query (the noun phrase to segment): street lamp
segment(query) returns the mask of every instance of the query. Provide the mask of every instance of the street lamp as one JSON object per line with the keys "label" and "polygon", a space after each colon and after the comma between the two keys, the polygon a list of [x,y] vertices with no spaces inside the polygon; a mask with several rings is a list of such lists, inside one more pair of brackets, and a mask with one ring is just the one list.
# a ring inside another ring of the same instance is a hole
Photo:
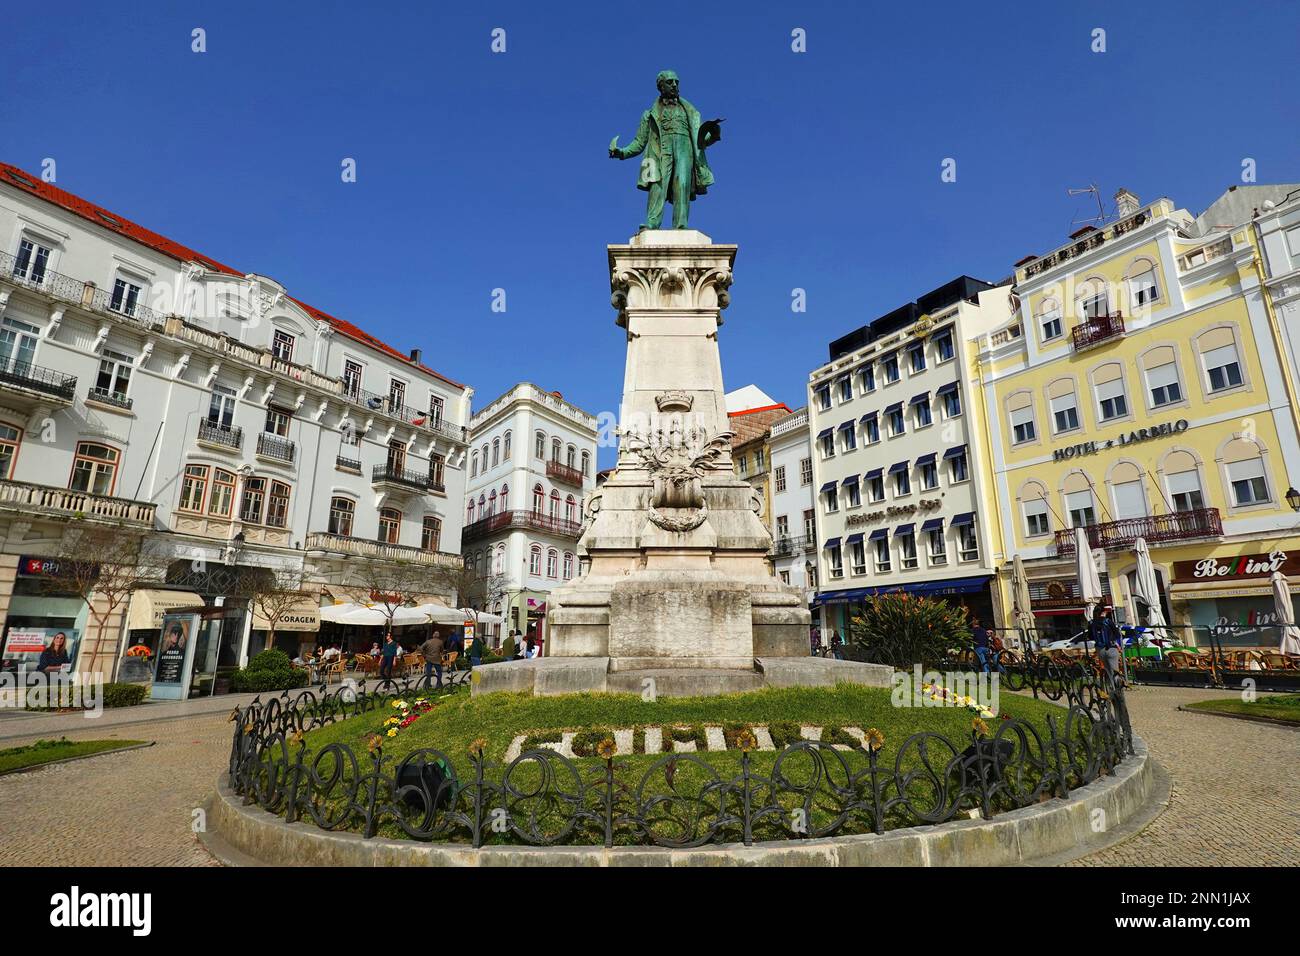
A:
{"label": "street lamp", "polygon": [[1295,511],[1300,512],[1300,492],[1293,487],[1289,487],[1285,495],[1286,500],[1290,507]]}

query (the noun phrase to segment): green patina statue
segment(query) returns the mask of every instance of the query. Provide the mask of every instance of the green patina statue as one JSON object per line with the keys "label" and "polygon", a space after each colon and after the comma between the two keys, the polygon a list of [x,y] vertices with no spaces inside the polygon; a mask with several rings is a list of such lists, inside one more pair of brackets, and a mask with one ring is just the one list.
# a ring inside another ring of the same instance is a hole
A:
{"label": "green patina statue", "polygon": [[666,199],[673,204],[673,227],[679,229],[688,228],[690,201],[705,193],[715,181],[705,156],[705,148],[721,140],[720,119],[702,122],[698,111],[691,103],[679,97],[679,80],[674,71],[664,70],[656,78],[659,96],[649,109],[643,113],[635,139],[625,148],[618,147],[616,135],[609,144],[609,157],[619,159],[627,159],[644,153],[637,186],[648,193],[646,220],[641,229],[660,229]]}

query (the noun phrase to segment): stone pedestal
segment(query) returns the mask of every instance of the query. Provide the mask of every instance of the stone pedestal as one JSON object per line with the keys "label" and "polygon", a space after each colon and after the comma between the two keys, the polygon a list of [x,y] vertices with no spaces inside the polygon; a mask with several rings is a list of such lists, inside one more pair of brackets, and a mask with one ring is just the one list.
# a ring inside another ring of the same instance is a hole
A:
{"label": "stone pedestal", "polygon": [[[608,246],[613,304],[627,339],[626,372],[620,416],[620,449],[615,471],[588,501],[579,548],[589,559],[587,574],[550,593],[548,658],[607,658],[609,674],[670,670],[729,670],[757,674],[755,658],[807,657],[809,618],[800,591],[774,578],[766,558],[773,540],[758,516],[760,505],[750,485],[734,474],[718,343],[721,312],[728,304],[736,245],[716,245],[698,230],[644,231],[624,245]],[[703,681],[711,686],[741,686],[748,678],[735,681]]]}

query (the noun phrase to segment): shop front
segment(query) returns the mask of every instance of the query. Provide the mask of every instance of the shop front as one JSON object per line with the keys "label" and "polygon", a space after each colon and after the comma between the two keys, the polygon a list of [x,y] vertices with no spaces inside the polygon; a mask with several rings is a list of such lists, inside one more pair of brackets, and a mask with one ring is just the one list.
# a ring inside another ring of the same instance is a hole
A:
{"label": "shop front", "polygon": [[1296,583],[1300,583],[1300,549],[1275,549],[1225,556],[1210,556],[1174,562],[1170,596],[1176,620],[1188,626],[1202,640],[1211,634],[1222,647],[1276,649],[1281,639],[1270,576],[1280,570],[1292,583],[1292,614],[1297,613]]}
{"label": "shop front", "polygon": [[873,587],[867,587],[821,592],[813,600],[810,606],[815,615],[820,612],[819,628],[824,641],[836,632],[847,641],[851,638],[851,620],[863,610],[867,601],[874,596],[903,593],[942,601],[965,610],[969,619],[977,618],[986,624],[993,621],[993,600],[991,588],[992,575],[979,575],[963,578],[952,578]]}
{"label": "shop front", "polygon": [[42,653],[60,633],[65,636],[70,662],[68,671],[75,671],[80,663],[87,663],[88,659],[83,644],[90,610],[82,597],[58,586],[59,567],[57,559],[33,555],[22,555],[19,561],[0,648],[0,667],[10,672],[22,668],[35,669]]}
{"label": "shop front", "polygon": [[[252,602],[252,620],[246,655],[249,659],[269,647],[272,629],[274,630],[274,647],[283,651],[293,658],[309,647],[314,648],[319,639],[321,628],[320,603],[317,595],[304,592],[303,596],[281,611],[278,607],[261,607],[257,601]],[[273,615],[279,610],[278,618],[273,627],[267,610]],[[368,644],[359,651],[368,649]]]}
{"label": "shop front", "polygon": [[[1085,605],[1076,578],[1071,572],[1070,576],[1061,575],[1048,578],[1030,578],[1028,582],[1031,605],[1037,631],[1037,641],[1042,644],[1070,638],[1087,629]],[[1103,603],[1113,604],[1109,575],[1101,574]]]}

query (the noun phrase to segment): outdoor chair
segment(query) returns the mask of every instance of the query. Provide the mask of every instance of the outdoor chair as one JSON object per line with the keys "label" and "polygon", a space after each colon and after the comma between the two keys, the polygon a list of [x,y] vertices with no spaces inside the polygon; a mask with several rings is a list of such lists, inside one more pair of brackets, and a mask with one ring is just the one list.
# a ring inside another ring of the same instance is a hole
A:
{"label": "outdoor chair", "polygon": [[1286,655],[1278,651],[1260,651],[1261,665],[1265,668],[1271,670],[1293,670],[1300,669],[1300,657],[1293,655]]}
{"label": "outdoor chair", "polygon": [[1185,651],[1170,651],[1165,656],[1172,668],[1178,670],[1186,670],[1191,668],[1193,661],[1193,655]]}
{"label": "outdoor chair", "polygon": [[347,662],[345,658],[340,658],[335,661],[324,668],[323,679],[324,683],[330,683],[335,676],[341,684],[346,675],[346,668]]}

